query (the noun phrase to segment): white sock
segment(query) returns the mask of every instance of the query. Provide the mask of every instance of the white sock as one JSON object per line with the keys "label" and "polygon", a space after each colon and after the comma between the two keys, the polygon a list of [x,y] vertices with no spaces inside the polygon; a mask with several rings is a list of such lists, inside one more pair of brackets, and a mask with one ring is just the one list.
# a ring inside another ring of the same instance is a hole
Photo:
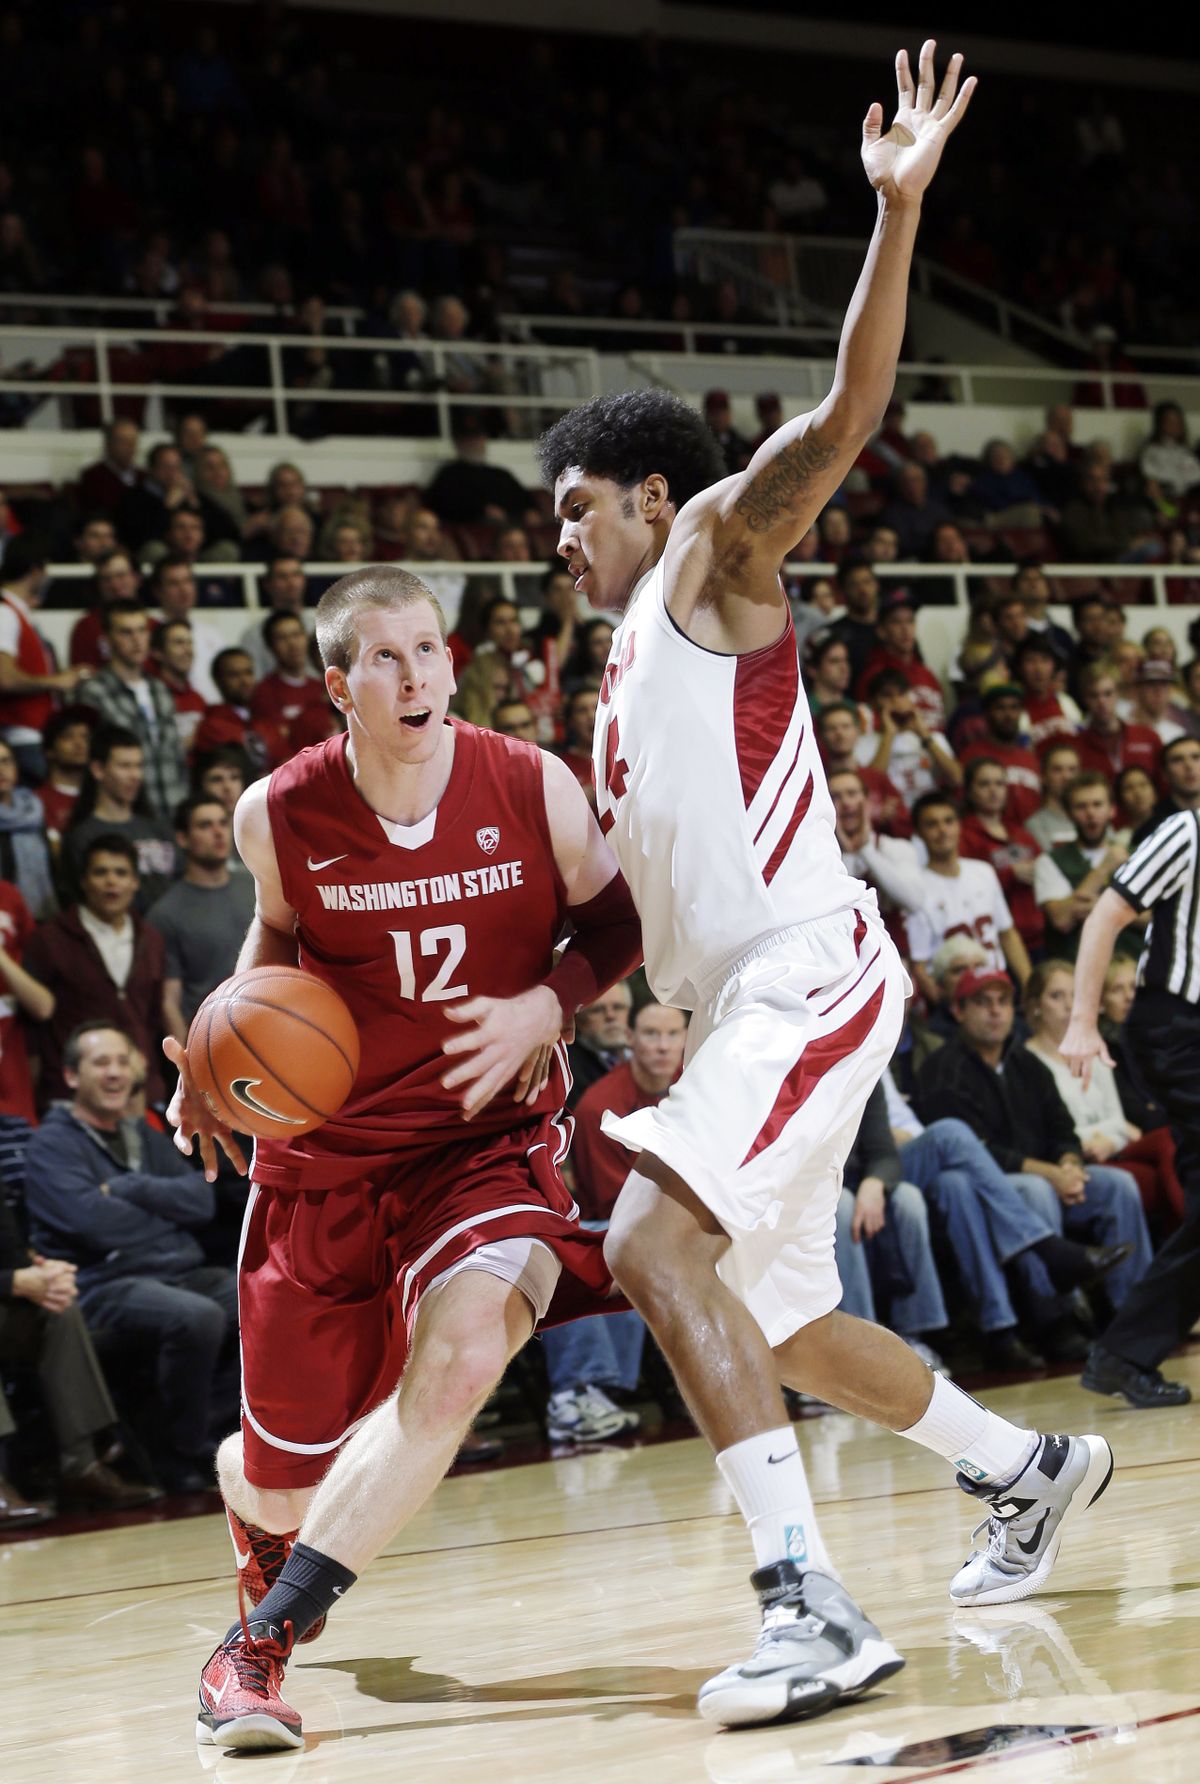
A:
{"label": "white sock", "polygon": [[1020,1428],[996,1415],[945,1378],[935,1374],[932,1398],[923,1416],[913,1425],[897,1434],[941,1455],[974,1482],[1006,1482],[1014,1479],[1035,1453],[1039,1440],[1038,1433]]}
{"label": "white sock", "polygon": [[811,1568],[838,1579],[822,1540],[794,1428],[789,1425],[758,1434],[730,1447],[716,1456],[717,1466],[734,1495],[751,1534],[758,1568],[788,1559],[802,1569]]}

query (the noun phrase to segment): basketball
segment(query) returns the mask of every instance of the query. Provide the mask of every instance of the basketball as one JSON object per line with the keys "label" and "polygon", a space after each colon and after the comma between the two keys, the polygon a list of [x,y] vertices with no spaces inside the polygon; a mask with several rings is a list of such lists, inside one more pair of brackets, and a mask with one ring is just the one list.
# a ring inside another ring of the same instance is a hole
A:
{"label": "basketball", "polygon": [[342,997],[324,981],[297,967],[264,966],[237,973],[212,992],[196,1012],[188,1036],[187,1059],[197,1087],[221,1119],[235,1129],[265,1139],[283,1140],[315,1130],[342,1106],[350,1092],[358,1070],[360,1051],[358,1031]]}

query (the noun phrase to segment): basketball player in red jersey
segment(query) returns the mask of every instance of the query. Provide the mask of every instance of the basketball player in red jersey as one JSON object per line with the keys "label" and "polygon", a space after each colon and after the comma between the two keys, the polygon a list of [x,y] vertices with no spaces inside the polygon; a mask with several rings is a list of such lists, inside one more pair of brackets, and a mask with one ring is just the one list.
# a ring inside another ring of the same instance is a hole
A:
{"label": "basketball player in red jersey", "polygon": [[[362,1066],[347,1105],[312,1135],[257,1144],[240,1258],[243,1428],[220,1446],[217,1466],[250,1613],[213,1654],[201,1674],[198,1739],[237,1749],[301,1746],[300,1718],[279,1693],[292,1642],[313,1638],[333,1603],[426,1500],[451,1463],[473,1417],[537,1322],[601,1309],[612,1288],[595,1236],[584,1232],[557,1168],[568,1147],[564,1026],[640,959],[640,935],[628,892],[574,775],[530,744],[445,719],[454,681],[441,610],[419,579],[389,565],[349,574],[323,595],[315,622],[330,694],[349,732],[303,752],[244,794],[234,819],[239,853],[256,878],[257,910],[238,967],[298,962],[338,988],[361,1030]],[[185,1152],[196,1132],[211,1176],[216,1141],[238,1162],[237,1142],[200,1107],[181,1048],[166,1045],[182,1076],[173,1116]],[[557,967],[552,952],[568,921],[575,933]]]}
{"label": "basketball player in red jersey", "polygon": [[603,1124],[635,1157],[612,1218],[606,1249],[618,1282],[655,1332],[751,1530],[762,1619],[757,1648],[701,1687],[700,1713],[726,1725],[798,1718],[864,1692],[904,1662],[849,1594],[824,1546],[780,1381],[889,1427],[951,1461],[988,1526],[988,1543],[953,1576],[955,1604],[1004,1603],[1040,1589],[1053,1566],[1065,1522],[1100,1496],[1112,1468],[1104,1438],[1042,1435],[1008,1423],[931,1371],[892,1333],[841,1314],[833,1235],[842,1170],[867,1099],[899,1039],[907,980],[869,888],[846,872],[799,669],[779,567],[845,478],[892,397],[922,195],[973,92],[956,55],[939,90],[927,41],[915,86],[904,51],[897,58],[898,105],[890,130],[877,104],[863,120],[862,161],[879,201],[876,227],[843,329],[833,387],[823,403],[768,436],[744,472],[724,477],[702,417],[660,390],[600,397],[570,412],[544,436],[540,455],[562,525],[558,548],[593,605],[623,610],[602,684],[594,746],[597,810],[642,917],[647,976],[659,1002],[693,1010],[683,1073],[660,1104]]}

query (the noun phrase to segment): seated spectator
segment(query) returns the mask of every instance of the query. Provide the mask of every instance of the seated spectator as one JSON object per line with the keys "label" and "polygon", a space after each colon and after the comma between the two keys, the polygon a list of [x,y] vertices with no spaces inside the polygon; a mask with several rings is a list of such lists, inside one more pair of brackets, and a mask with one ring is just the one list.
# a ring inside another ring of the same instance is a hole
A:
{"label": "seated spectator", "polygon": [[[927,562],[940,565],[969,566],[973,561],[972,554],[961,529],[956,521],[945,518],[934,528],[924,557]],[[959,583],[954,577],[925,577],[921,579],[922,600],[928,605],[953,605],[959,600]],[[982,585],[975,579],[966,579],[966,593],[973,603],[980,600],[984,592]]]}
{"label": "seated spectator", "polygon": [[1042,759],[1050,742],[1072,740],[1080,727],[1082,715],[1070,695],[1060,690],[1057,684],[1062,666],[1045,634],[1030,633],[1018,649],[1014,658],[1015,681],[1022,691],[1023,705],[1023,723],[1033,754]]}
{"label": "seated spectator", "polygon": [[130,554],[121,548],[106,554],[95,566],[93,585],[87,590],[88,609],[75,623],[70,637],[69,658],[73,666],[84,665],[89,673],[108,661],[108,644],[104,632],[104,612],[115,601],[137,601],[142,578]]}
{"label": "seated spectator", "polygon": [[[110,519],[103,515],[90,514],[83,516],[73,541],[73,563],[93,568],[111,552],[117,549],[118,543],[114,525]],[[88,585],[74,578],[60,577],[49,584],[43,595],[43,606],[76,608],[80,605],[80,593]],[[0,516],[3,511],[3,497],[0,495]]]}
{"label": "seated spectator", "polygon": [[819,540],[817,554],[822,560],[836,565],[850,549],[853,537],[852,523],[845,508],[832,501],[822,512],[819,518],[817,530]]}
{"label": "seated spectator", "polygon": [[495,595],[485,606],[481,615],[482,637],[477,654],[493,653],[505,665],[508,675],[508,692],[512,698],[527,698],[540,683],[542,666],[534,663],[523,639],[519,609],[515,602],[502,595]]}
{"label": "seated spectator", "polygon": [[[1055,844],[1039,857],[1035,870],[1034,893],[1047,918],[1045,942],[1047,953],[1055,959],[1074,961],[1083,925],[1117,868],[1128,858],[1128,850],[1112,836],[1113,803],[1107,778],[1098,771],[1084,769],[1069,783],[1064,796],[1065,807],[1075,829],[1072,839]],[[1127,926],[1117,937],[1115,951],[1137,958],[1141,952],[1145,923],[1140,921]]]}
{"label": "seated spectator", "polygon": [[1139,678],[1143,657],[1142,649],[1133,639],[1122,637],[1111,650],[1108,664],[1117,680],[1117,713],[1124,721],[1134,721]]}
{"label": "seated spectator", "polygon": [[53,711],[55,693],[73,694],[87,671],[80,667],[56,670],[52,654],[36,628],[33,617],[46,582],[46,552],[23,535],[9,541],[0,570],[0,738],[10,745],[26,778],[36,783],[44,779],[45,765],[41,734]]}
{"label": "seated spectator", "polygon": [[272,558],[294,557],[306,562],[312,559],[316,529],[311,514],[298,503],[281,507],[272,517],[267,534],[266,554]]}
{"label": "seated spectator", "polygon": [[206,996],[232,974],[254,910],[254,887],[249,874],[230,874],[228,863],[233,841],[231,821],[221,802],[204,794],[188,796],[177,810],[175,824],[176,842],[184,861],[183,875],[149,910],[146,921],[162,935],[165,951],[163,998],[165,1030],[185,1045],[193,1016]]}
{"label": "seated spectator", "polygon": [[497,702],[493,713],[492,728],[502,735],[516,737],[528,742],[537,742],[539,737],[539,721],[531,706],[523,699],[516,700],[505,697]]}
{"label": "seated spectator", "polygon": [[38,1030],[36,1041],[42,1067],[37,1093],[43,1107],[64,1094],[68,1083],[64,1075],[68,1039],[79,1024],[98,1017],[126,1029],[147,1059],[147,1096],[152,1104],[164,1101],[161,1065],[163,950],[162,938],[132,910],[138,886],[135,852],[131,843],[116,833],[97,837],[84,852],[79,903],[39,927],[26,949],[28,971],[54,996],[55,1009]]}
{"label": "seated spectator", "polygon": [[344,507],[332,515],[323,528],[317,548],[317,555],[329,561],[360,566],[372,558],[370,527],[360,513]]}
{"label": "seated spectator", "polygon": [[1162,753],[1161,767],[1167,793],[1158,802],[1153,811],[1133,835],[1133,846],[1137,846],[1148,832],[1165,818],[1178,811],[1200,809],[1200,738],[1184,736],[1165,746]]}
{"label": "seated spectator", "polygon": [[1071,840],[1076,834],[1074,825],[1065,807],[1064,798],[1067,787],[1080,771],[1078,752],[1073,743],[1055,743],[1046,750],[1042,759],[1042,803],[1028,819],[1025,827],[1043,852],[1049,851],[1056,843]]}
{"label": "seated spectator", "polygon": [[[192,760],[191,794],[204,794],[221,804],[230,822],[231,834],[237,804],[250,780],[250,767],[244,751],[237,745],[219,747]],[[230,873],[248,873],[237,851],[236,840],[232,840],[228,863]]]}
{"label": "seated spectator", "polygon": [[882,1085],[876,1085],[865,1105],[855,1141],[846,1160],[836,1219],[836,1262],[843,1289],[840,1311],[877,1324],[876,1299],[886,1302],[887,1323],[931,1369],[943,1370],[941,1359],[928,1340],[946,1330],[949,1320],[932,1250],[926,1204],[917,1186],[902,1181],[898,1151],[889,1126],[886,1100]]}
{"label": "seated spectator", "polygon": [[43,807],[36,793],[19,784],[19,772],[15,753],[10,745],[0,742],[0,879],[13,885],[27,904],[35,919],[40,921],[56,909],[50,851],[45,832]]}
{"label": "seated spectator", "polygon": [[471,525],[489,522],[524,521],[533,506],[527,493],[510,471],[486,463],[487,436],[479,417],[456,409],[452,423],[455,457],[440,467],[426,493],[427,504],[444,524]]}
{"label": "seated spectator", "polygon": [[214,510],[221,532],[211,532],[198,501],[196,506],[178,507],[168,518],[162,534],[145,542],[138,555],[143,567],[155,565],[168,555],[181,559],[191,567],[215,563],[236,563],[240,557],[240,540],[232,536],[232,524],[226,520],[222,511]]}
{"label": "seated spectator", "polygon": [[186,788],[185,761],[175,722],[175,704],[162,682],[148,673],[150,650],[150,623],[146,612],[135,602],[115,602],[104,610],[104,629],[109,648],[108,665],[79,683],[78,701],[94,709],[101,724],[132,732],[143,748],[146,798],[153,814],[162,818],[171,812]]}
{"label": "seated spectator", "polygon": [[1000,973],[1009,970],[1022,987],[1030,972],[1029,958],[993,868],[987,862],[960,858],[961,822],[952,799],[945,793],[930,792],[918,799],[912,814],[915,834],[927,850],[928,866],[921,872],[924,891],[921,908],[907,919],[909,952],[919,988],[930,1006],[938,1004],[941,994],[927,967],[940,944],[951,934],[966,933],[977,939],[987,952],[988,970]]}
{"label": "seated spectator", "polygon": [[884,598],[877,624],[878,645],[867,660],[855,685],[855,696],[861,700],[867,698],[870,685],[881,671],[890,669],[900,673],[908,685],[914,704],[930,733],[942,733],[947,721],[940,681],[924,663],[917,644],[914,600],[905,590],[896,590]]}
{"label": "seated spectator", "polygon": [[940,787],[960,787],[962,779],[961,769],[944,735],[929,728],[919,710],[902,672],[885,669],[873,678],[868,691],[874,715],[875,731],[859,739],[855,749],[856,765],[885,774],[900,792],[910,810],[919,796]]}
{"label": "seated spectator", "polygon": [[1139,453],[1138,464],[1146,496],[1162,519],[1173,519],[1184,497],[1200,483],[1200,458],[1187,444],[1186,418],[1178,402],[1164,401],[1154,406],[1152,434]]}
{"label": "seated spectator", "polygon": [[930,546],[935,528],[953,519],[947,507],[931,495],[927,473],[920,464],[910,461],[901,465],[895,474],[893,499],[884,509],[880,517],[882,524],[892,527],[899,536],[899,561],[915,561],[924,557]]}
{"label": "seated spectator", "polygon": [[1074,971],[1066,962],[1048,961],[1035,968],[1025,991],[1025,1011],[1031,1032],[1027,1045],[1049,1069],[1081,1141],[1084,1160],[1090,1163],[1113,1163],[1130,1172],[1138,1184],[1146,1216],[1164,1231],[1174,1227],[1184,1218],[1184,1192],[1175,1168],[1175,1149],[1169,1128],[1163,1123],[1147,1134],[1127,1117],[1120,1095],[1114,1067],[1101,1057],[1094,1060],[1087,1085],[1074,1075],[1059,1050],[1069,1025],[1074,991]]}
{"label": "seated spectator", "polygon": [[564,722],[564,741],[556,752],[571,770],[583,789],[591,805],[595,808],[595,791],[592,746],[599,695],[599,688],[583,686],[565,700],[563,712]]}
{"label": "seated spectator", "polygon": [[1117,709],[1117,683],[1114,675],[1104,664],[1096,663],[1084,671],[1079,684],[1086,720],[1076,738],[1076,746],[1083,769],[1102,773],[1111,788],[1121,768],[1134,765],[1143,766],[1157,780],[1162,744],[1157,732],[1145,725],[1128,723],[1120,718]]}
{"label": "seated spectator", "polygon": [[[466,668],[456,673],[457,689],[452,701],[452,710],[469,723],[491,729],[495,727],[495,716],[499,706],[513,703],[509,701],[510,674],[506,661],[493,650],[473,655]],[[536,722],[531,710],[528,715],[536,730]],[[516,703],[525,706],[522,700]]]}
{"label": "seated spectator", "polygon": [[207,1265],[195,1233],[214,1217],[213,1188],[180,1157],[169,1137],[144,1124],[123,1119],[133,1079],[129,1034],[110,1017],[95,1017],[74,1027],[64,1040],[63,1069],[70,1105],[51,1109],[28,1145],[25,1192],[34,1246],[76,1264],[80,1306],[90,1329],[133,1344],[155,1362],[165,1445],[156,1465],[171,1488],[191,1491],[212,1485],[212,1401],[215,1373],[222,1350],[237,1342],[236,1274],[230,1269]]}
{"label": "seated spectator", "polygon": [[[955,1008],[960,1022],[956,1036],[925,1061],[918,1079],[918,1107],[924,1120],[950,1118],[963,1120],[986,1145],[1000,1168],[1053,1232],[1100,1242],[1091,1254],[1095,1279],[1102,1275],[1114,1305],[1118,1305],[1149,1263],[1151,1248],[1136,1182],[1127,1172],[1109,1166],[1085,1164],[1081,1144],[1049,1070],[1037,1056],[1013,1040],[1014,999],[1011,982],[1001,973],[966,974],[959,982]],[[1081,1354],[1077,1336],[1067,1356],[1059,1351],[1056,1361]]]}
{"label": "seated spectator", "polygon": [[212,674],[221,698],[219,703],[209,708],[196,733],[193,749],[199,756],[224,745],[236,745],[243,750],[256,778],[268,770],[271,757],[271,743],[254,720],[251,710],[255,687],[254,659],[248,653],[235,646],[219,651],[211,666]]}
{"label": "seated spectator", "polygon": [[987,443],[982,454],[982,467],[972,483],[972,494],[982,510],[984,524],[993,529],[1039,527],[1042,519],[1042,501],[1037,485],[1028,471],[1018,465],[1013,449],[1007,441],[995,438]]}
{"label": "seated spectator", "polygon": [[734,427],[729,394],[722,390],[711,390],[704,397],[704,419],[716,440],[724,461],[727,474],[735,474],[745,469],[749,462],[752,451],[749,441]]}
{"label": "seated spectator", "polygon": [[107,424],[102,435],[103,449],[101,459],[83,470],[79,481],[78,502],[82,511],[102,513],[114,521],[125,496],[139,484],[140,476],[136,463],[140,442],[140,431],[136,422],[126,418],[117,418]]}
{"label": "seated spectator", "polygon": [[1079,475],[1077,492],[1064,507],[1057,528],[1060,546],[1067,561],[1100,564],[1112,564],[1125,562],[1141,528],[1139,518],[1114,492],[1108,471],[1096,464],[1084,466]]}
{"label": "seated spectator", "polygon": [[181,454],[173,442],[161,442],[150,449],[144,478],[128,487],[122,496],[116,514],[117,529],[121,540],[137,554],[151,541],[164,539],[172,514],[177,510],[196,506],[194,489],[184,470]]}
{"label": "seated spectator", "polygon": [[614,629],[609,621],[595,617],[575,627],[571,651],[562,668],[562,685],[569,694],[581,686],[588,686],[602,678],[607,664]]}
{"label": "seated spectator", "polygon": [[[806,687],[810,709],[816,719],[823,709],[833,704],[841,704],[850,700],[851,661],[848,645],[831,630],[825,628],[812,636],[804,659]],[[865,730],[871,719],[870,709],[860,703],[858,707],[860,723]]]}
{"label": "seated spectator", "polygon": [[532,560],[532,552],[528,535],[524,527],[519,524],[510,524],[497,529],[494,548],[496,561],[529,564]]}
{"label": "seated spectator", "polygon": [[256,547],[253,555],[260,555],[264,537],[269,537],[281,512],[298,507],[313,521],[320,511],[319,497],[308,488],[303,471],[293,463],[282,461],[272,467],[268,475],[264,504],[250,512],[243,530],[245,540]]}
{"label": "seated spectator", "polygon": [[1131,723],[1152,730],[1164,746],[1186,735],[1185,727],[1171,714],[1175,696],[1175,675],[1170,665],[1162,662],[1143,660],[1137,674]]}
{"label": "seated spectator", "polygon": [[1013,680],[1012,669],[1017,653],[1031,635],[1024,600],[1018,592],[1010,589],[999,594],[991,601],[991,615],[997,644],[1008,667],[1008,680]]}
{"label": "seated spectator", "polygon": [[171,619],[160,625],[154,635],[152,649],[159,678],[169,692],[174,703],[176,724],[180,743],[186,755],[190,753],[196,731],[209,705],[191,680],[196,654],[192,625],[185,619]]}
{"label": "seated spectator", "polygon": [[[314,615],[305,609],[306,579],[302,561],[295,557],[279,556],[271,561],[260,583],[260,599],[267,612],[286,612],[298,615],[311,637]],[[248,653],[253,661],[256,678],[266,674],[272,666],[273,660],[262,635],[262,615],[249,624],[239,640],[239,648]]]}
{"label": "seated spectator", "polygon": [[[601,1122],[607,1112],[623,1118],[660,1103],[681,1070],[687,1031],[685,1012],[649,1003],[633,1015],[630,1055],[591,1085],[576,1105],[576,1136],[572,1151],[572,1169],[582,1224],[595,1231],[607,1228],[614,1204],[630,1172],[631,1154],[621,1142],[602,1133]],[[629,1396],[637,1388],[645,1328],[636,1312],[576,1321],[543,1334],[548,1381],[547,1430],[551,1441],[589,1441],[610,1437],[637,1425],[637,1417],[614,1405],[610,1391]]]}
{"label": "seated spectator", "polygon": [[1072,617],[1077,636],[1072,643],[1069,670],[1071,693],[1081,699],[1081,679],[1090,667],[1102,665],[1111,671],[1111,652],[1121,628],[1116,624],[1116,606],[1110,597],[1096,593],[1082,596],[1073,604]]}
{"label": "seated spectator", "polygon": [[255,685],[250,703],[250,715],[259,733],[271,741],[273,768],[311,742],[321,741],[330,734],[330,722],[334,715],[325,685],[309,668],[309,637],[298,615],[284,612],[270,614],[263,623],[262,635],[275,668]]}
{"label": "seated spectator", "polygon": [[960,852],[964,858],[988,862],[994,869],[1017,930],[1032,960],[1039,958],[1044,940],[1045,919],[1033,893],[1036,862],[1042,850],[1027,830],[1006,820],[1008,791],[1005,768],[991,757],[975,756],[967,766],[964,790],[964,814],[961,827]]}
{"label": "seated spectator", "polygon": [[116,834],[130,843],[135,852],[139,885],[138,908],[143,911],[165,890],[175,874],[175,849],[166,826],[152,816],[144,788],[144,748],[134,733],[119,727],[100,727],[92,735],[87,773],[64,832],[59,861],[59,880],[62,893],[67,902],[77,898],[86,850],[98,836]]}
{"label": "seated spectator", "polygon": [[1070,633],[1049,618],[1047,609],[1052,597],[1050,583],[1041,565],[1035,562],[1024,562],[1019,569],[1013,583],[1013,591],[1021,596],[1025,606],[1027,624],[1030,630],[1048,641],[1061,662],[1065,663],[1071,660],[1074,643]]}
{"label": "seated spectator", "polygon": [[864,735],[857,707],[851,702],[843,701],[823,707],[817,717],[816,728],[827,777],[846,769],[859,775],[867,795],[869,819],[873,829],[887,834],[906,837],[911,834],[908,807],[899,790],[885,773],[857,762],[858,749]]}
{"label": "seated spectator", "polygon": [[986,686],[981,695],[986,734],[981,740],[967,744],[959,754],[964,769],[974,760],[983,757],[999,762],[1005,772],[1007,791],[1005,816],[1010,824],[1021,826],[1039,807],[1041,791],[1041,768],[1037,756],[1019,741],[1022,720],[1024,693],[1018,684],[1003,682]]}
{"label": "seated spectator", "polygon": [[148,580],[147,591],[150,600],[158,605],[164,621],[183,620],[189,624],[194,647],[194,658],[191,680],[208,704],[215,702],[219,696],[211,675],[211,663],[224,646],[224,634],[197,612],[198,591],[191,566],[186,559],[176,554],[170,554],[159,561]]}
{"label": "seated spectator", "polygon": [[172,432],[180,453],[184,471],[195,486],[200,466],[201,457],[208,443],[208,427],[206,419],[200,411],[187,410],[177,416]]}
{"label": "seated spectator", "polygon": [[239,540],[243,538],[248,516],[245,500],[236,484],[231,460],[222,448],[210,442],[200,448],[197,465],[193,474],[197,493],[207,512],[217,511],[223,518],[223,525],[213,536]]}
{"label": "seated spectator", "polygon": [[856,684],[866,663],[878,644],[877,625],[879,614],[880,583],[868,563],[848,557],[838,566],[837,579],[841,602],[845,609],[844,617],[834,622],[830,629],[834,637],[846,645],[850,655],[852,683]]}
{"label": "seated spectator", "polygon": [[[158,1496],[156,1489],[141,1482],[124,1481],[100,1458],[119,1419],[78,1305],[77,1266],[63,1259],[44,1257],[31,1251],[22,1238],[14,1216],[0,1196],[0,1381],[13,1363],[37,1369],[41,1397],[53,1431],[58,1463],[57,1503],[60,1514],[81,1511],[125,1511],[145,1504]],[[8,1469],[0,1467],[0,1532],[17,1530],[48,1519],[51,1507],[25,1501],[5,1477]],[[0,1465],[4,1463],[4,1448],[18,1428],[0,1384]]]}
{"label": "seated spectator", "polygon": [[631,984],[625,980],[611,987],[597,1002],[580,1010],[577,1015],[575,1039],[567,1046],[572,1082],[567,1098],[568,1108],[574,1109],[585,1092],[629,1057],[633,996]]}
{"label": "seated spectator", "polygon": [[78,705],[65,707],[52,715],[43,732],[43,746],[46,763],[46,779],[37,791],[42,807],[44,824],[52,860],[57,860],[63,833],[66,829],[88,775],[93,727],[89,712]]}
{"label": "seated spectator", "polygon": [[1153,818],[1159,803],[1158,791],[1147,770],[1139,765],[1122,770],[1116,778],[1114,790],[1116,837],[1128,850],[1133,833]]}
{"label": "seated spectator", "polygon": [[880,907],[897,944],[903,950],[906,944],[902,923],[892,920],[895,913],[905,914],[919,910],[924,891],[921,860],[911,841],[878,833],[871,824],[869,801],[860,771],[852,768],[829,772],[828,784],[836,815],[836,835],[848,873],[872,886],[879,895]]}
{"label": "seated spectator", "polygon": [[[798,653],[803,661],[813,638],[825,634],[845,613],[837,585],[829,576],[821,576],[789,581],[786,590],[792,615]],[[850,687],[849,655],[847,650],[846,688]],[[841,640],[833,640],[842,648],[846,648]]]}

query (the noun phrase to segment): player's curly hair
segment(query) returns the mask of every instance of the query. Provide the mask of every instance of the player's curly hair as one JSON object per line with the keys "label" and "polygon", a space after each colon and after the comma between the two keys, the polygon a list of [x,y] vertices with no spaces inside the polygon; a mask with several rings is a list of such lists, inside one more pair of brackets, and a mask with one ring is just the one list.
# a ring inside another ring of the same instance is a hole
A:
{"label": "player's curly hair", "polygon": [[655,472],[666,479],[671,499],[678,510],[696,494],[727,475],[718,443],[700,414],[681,399],[662,390],[646,389],[597,397],[570,411],[541,436],[537,447],[544,480],[551,489],[565,470],[574,466],[628,490]]}

